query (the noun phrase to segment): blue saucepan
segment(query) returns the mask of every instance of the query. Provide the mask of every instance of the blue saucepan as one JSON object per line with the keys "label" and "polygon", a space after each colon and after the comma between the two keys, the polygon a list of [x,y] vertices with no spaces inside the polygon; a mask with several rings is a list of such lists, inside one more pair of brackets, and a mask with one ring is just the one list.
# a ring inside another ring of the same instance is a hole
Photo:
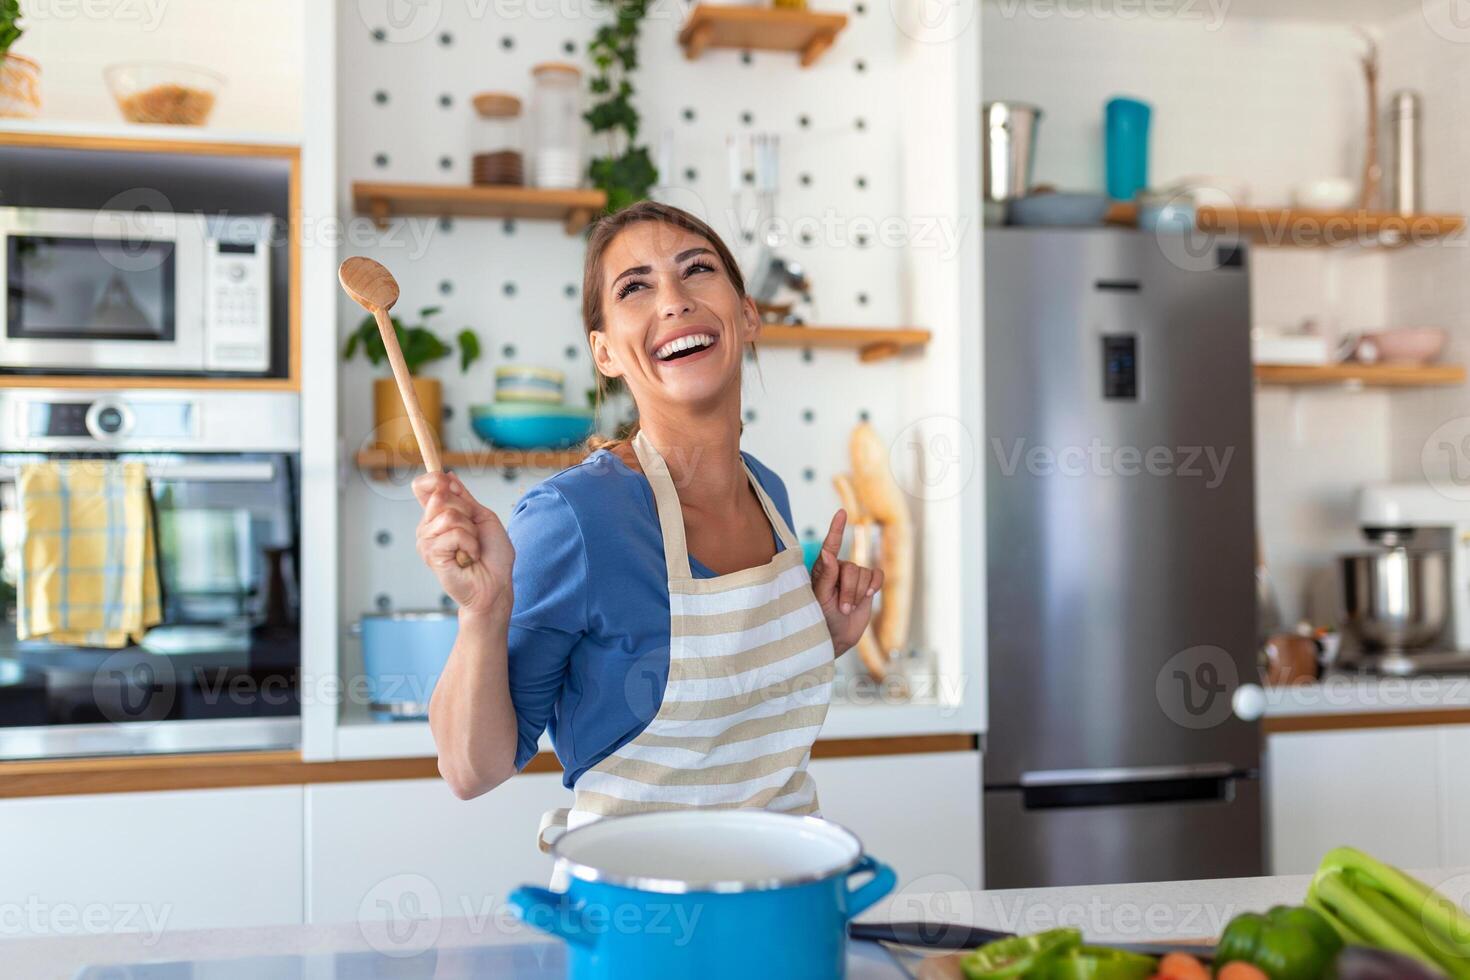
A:
{"label": "blue saucepan", "polygon": [[[562,834],[552,846],[557,878],[568,882],[565,892],[525,885],[508,898],[526,922],[567,941],[571,980],[695,978],[702,980],[801,980],[844,977],[848,921],[887,894],[896,882],[892,869],[865,854],[854,834],[827,821],[750,809],[658,812],[602,819]],[[854,888],[849,880],[864,874],[872,876]]]}

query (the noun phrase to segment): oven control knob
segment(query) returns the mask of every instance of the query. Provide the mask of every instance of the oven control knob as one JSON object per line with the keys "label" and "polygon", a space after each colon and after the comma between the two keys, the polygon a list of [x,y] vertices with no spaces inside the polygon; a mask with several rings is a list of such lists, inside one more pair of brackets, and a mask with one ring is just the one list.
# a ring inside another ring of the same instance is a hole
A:
{"label": "oven control knob", "polygon": [[95,438],[101,440],[114,438],[126,434],[132,424],[132,414],[125,404],[109,400],[99,400],[89,407],[85,421],[88,432]]}

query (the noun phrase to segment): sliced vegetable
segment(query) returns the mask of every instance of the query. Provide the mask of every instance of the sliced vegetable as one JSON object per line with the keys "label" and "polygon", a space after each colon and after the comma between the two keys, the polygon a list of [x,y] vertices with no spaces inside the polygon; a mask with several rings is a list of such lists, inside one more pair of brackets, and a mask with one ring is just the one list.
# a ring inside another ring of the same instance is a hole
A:
{"label": "sliced vegetable", "polygon": [[1307,903],[1324,915],[1340,935],[1367,945],[1411,957],[1458,980],[1470,980],[1470,919],[1454,903],[1401,871],[1352,848],[1336,848],[1325,856],[1309,888]]}
{"label": "sliced vegetable", "polygon": [[1126,951],[1100,947],[1080,946],[1052,959],[1044,975],[1045,980],[1145,980],[1153,974],[1158,961],[1152,957]]}
{"label": "sliced vegetable", "polygon": [[1159,964],[1158,975],[1167,980],[1209,980],[1210,976],[1208,969],[1196,958],[1187,954],[1175,952],[1163,957]]}
{"label": "sliced vegetable", "polygon": [[1235,961],[1227,964],[1216,972],[1216,980],[1269,980],[1268,975],[1257,967],[1243,961]]}
{"label": "sliced vegetable", "polygon": [[1258,968],[1271,980],[1321,980],[1343,943],[1330,924],[1316,912],[1302,907],[1277,906],[1265,914],[1248,913],[1238,916],[1228,924],[1216,949],[1215,964],[1217,968],[1233,962],[1247,963]]}
{"label": "sliced vegetable", "polygon": [[1082,938],[1080,930],[1064,928],[1049,930],[1038,934],[1003,939],[982,946],[962,958],[961,967],[968,980],[999,980],[1046,975],[1042,971],[1049,966],[1052,960],[1081,946]]}

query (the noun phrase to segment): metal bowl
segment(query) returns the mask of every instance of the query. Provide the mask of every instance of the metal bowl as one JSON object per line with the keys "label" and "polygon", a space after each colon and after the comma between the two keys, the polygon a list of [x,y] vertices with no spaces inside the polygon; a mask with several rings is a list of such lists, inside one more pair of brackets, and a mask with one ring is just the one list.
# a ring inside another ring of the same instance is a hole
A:
{"label": "metal bowl", "polygon": [[1403,651],[1421,648],[1434,642],[1443,632],[1447,614],[1447,553],[1435,550],[1411,550],[1402,546],[1344,555],[1340,559],[1346,627],[1367,649],[1377,651]]}

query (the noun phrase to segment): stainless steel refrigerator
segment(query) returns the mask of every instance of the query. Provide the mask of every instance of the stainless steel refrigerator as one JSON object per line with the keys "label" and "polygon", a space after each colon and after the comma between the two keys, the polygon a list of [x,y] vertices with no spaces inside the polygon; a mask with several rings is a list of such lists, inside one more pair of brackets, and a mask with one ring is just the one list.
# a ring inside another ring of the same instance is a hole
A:
{"label": "stainless steel refrigerator", "polygon": [[985,885],[993,888],[1254,875],[1263,872],[1258,727],[1234,716],[1230,697],[1238,683],[1255,681],[1254,515],[1248,251],[1234,243],[1173,241],[1127,229],[1013,229],[987,231],[985,245],[989,725],[985,759]]}

